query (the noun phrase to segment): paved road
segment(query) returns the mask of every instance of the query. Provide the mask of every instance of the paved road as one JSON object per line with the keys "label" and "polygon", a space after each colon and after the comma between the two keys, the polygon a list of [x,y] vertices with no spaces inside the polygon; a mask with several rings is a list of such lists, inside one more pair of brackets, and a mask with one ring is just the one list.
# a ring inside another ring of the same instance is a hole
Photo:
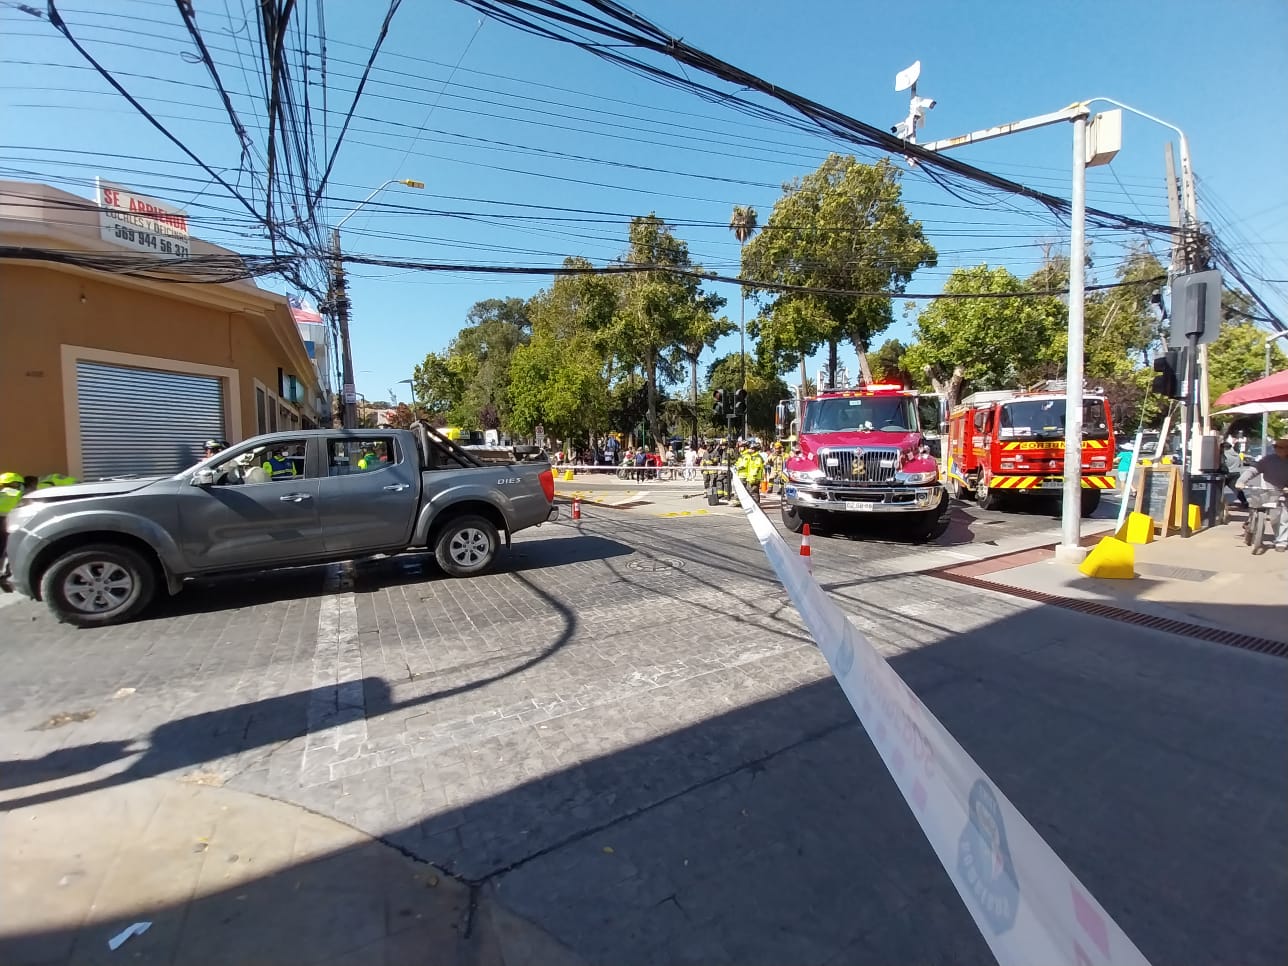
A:
{"label": "paved road", "polygon": [[[662,520],[649,513],[594,508],[577,527],[567,522],[521,536],[498,573],[470,581],[442,580],[419,557],[200,584],[134,626],[73,633],[24,601],[0,608],[7,686],[0,695],[0,801],[74,794],[76,786],[179,773],[299,803],[347,822],[468,879],[593,962],[801,963],[991,961],[988,952],[737,514]],[[1058,538],[1050,516],[960,511],[939,545],[921,549],[872,532],[815,539],[815,573],[1154,962],[1282,962],[1287,955],[1288,743],[1285,732],[1288,662],[1045,608],[915,574],[926,567]]]}

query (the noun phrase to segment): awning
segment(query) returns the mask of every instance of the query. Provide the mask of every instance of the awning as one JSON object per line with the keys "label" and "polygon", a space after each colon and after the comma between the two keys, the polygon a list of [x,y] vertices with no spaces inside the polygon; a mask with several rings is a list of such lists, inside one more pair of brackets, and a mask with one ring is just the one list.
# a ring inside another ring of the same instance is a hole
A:
{"label": "awning", "polygon": [[1232,415],[1251,415],[1278,412],[1288,412],[1288,400],[1283,401],[1259,402],[1250,402],[1224,410],[1212,412],[1211,416]]}
{"label": "awning", "polygon": [[1257,402],[1288,402],[1288,369],[1273,374],[1222,394],[1213,405],[1228,407]]}

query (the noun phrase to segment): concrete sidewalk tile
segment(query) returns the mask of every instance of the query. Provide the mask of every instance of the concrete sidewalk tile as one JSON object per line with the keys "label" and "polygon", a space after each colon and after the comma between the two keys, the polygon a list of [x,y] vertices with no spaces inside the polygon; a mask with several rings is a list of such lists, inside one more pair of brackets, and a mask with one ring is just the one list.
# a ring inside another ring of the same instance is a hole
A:
{"label": "concrete sidewalk tile", "polygon": [[[427,963],[474,966],[576,963],[573,956],[531,924],[496,910],[476,914],[471,936],[464,935],[471,899],[468,887],[432,867],[410,859],[350,827],[291,805],[228,789],[149,779],[0,814],[0,858],[6,873],[0,881],[0,961],[6,965],[140,962],[185,965],[196,963]],[[151,928],[117,953],[108,953],[106,940],[135,921],[150,921]]]}

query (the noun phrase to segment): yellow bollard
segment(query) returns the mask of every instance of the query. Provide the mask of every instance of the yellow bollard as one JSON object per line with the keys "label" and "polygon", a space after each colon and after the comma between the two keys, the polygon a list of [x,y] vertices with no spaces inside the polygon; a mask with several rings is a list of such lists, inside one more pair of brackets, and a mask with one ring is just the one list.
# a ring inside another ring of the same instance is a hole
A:
{"label": "yellow bollard", "polygon": [[1105,537],[1093,548],[1086,558],[1078,567],[1085,576],[1107,579],[1130,579],[1135,576],[1134,565],[1134,549],[1132,545],[1114,537]]}
{"label": "yellow bollard", "polygon": [[574,474],[572,469],[566,469],[563,474],[562,481],[574,481]]}
{"label": "yellow bollard", "polygon": [[1124,527],[1124,533],[1119,535],[1119,539],[1124,539],[1127,543],[1141,545],[1153,542],[1154,538],[1154,521],[1148,515],[1137,512],[1130,512]]}

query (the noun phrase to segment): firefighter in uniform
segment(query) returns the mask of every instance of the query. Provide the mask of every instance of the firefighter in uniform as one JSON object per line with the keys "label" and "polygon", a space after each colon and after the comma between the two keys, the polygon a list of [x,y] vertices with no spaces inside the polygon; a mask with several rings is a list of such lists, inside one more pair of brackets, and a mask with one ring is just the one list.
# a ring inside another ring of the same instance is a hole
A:
{"label": "firefighter in uniform", "polygon": [[761,483],[765,477],[765,465],[756,443],[751,443],[743,449],[735,466],[735,471],[738,475],[757,504],[760,502],[760,491]]}
{"label": "firefighter in uniform", "polygon": [[297,476],[294,463],[287,455],[285,450],[280,449],[273,452],[262,465],[265,472],[274,480],[290,478]]}
{"label": "firefighter in uniform", "polygon": [[772,491],[781,494],[785,479],[785,455],[782,441],[774,441],[772,448],[768,477]]}
{"label": "firefighter in uniform", "polygon": [[2,472],[0,476],[0,588],[9,593],[12,589],[6,553],[7,541],[7,514],[20,502],[25,491],[23,475],[15,472]]}

